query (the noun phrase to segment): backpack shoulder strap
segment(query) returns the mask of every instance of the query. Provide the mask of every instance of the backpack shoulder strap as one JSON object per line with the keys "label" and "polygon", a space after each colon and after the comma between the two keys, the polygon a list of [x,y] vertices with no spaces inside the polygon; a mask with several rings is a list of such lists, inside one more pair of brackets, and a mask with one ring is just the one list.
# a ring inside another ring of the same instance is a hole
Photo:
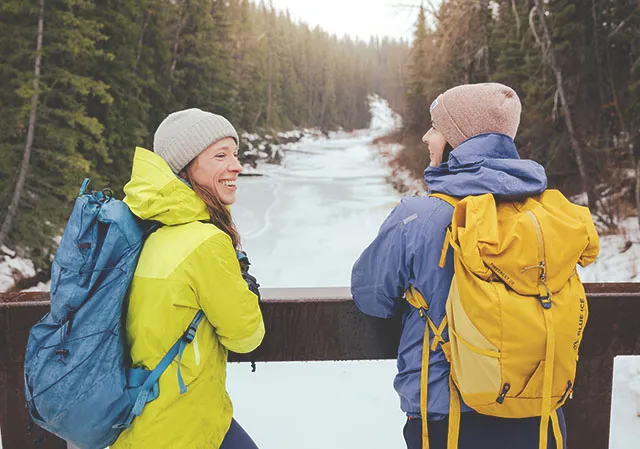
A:
{"label": "backpack shoulder strap", "polygon": [[[449,225],[446,230],[446,234],[444,240],[439,261],[439,267],[443,268],[445,264],[447,252],[452,240],[451,237],[451,226]],[[460,200],[457,198],[443,193],[436,192],[428,195],[442,200],[446,202],[455,208]]]}
{"label": "backpack shoulder strap", "polygon": [[455,208],[457,204],[460,200],[459,199],[449,195],[443,193],[435,192],[436,193],[431,193],[427,196],[438,198],[446,202]]}
{"label": "backpack shoulder strap", "polygon": [[135,417],[140,415],[144,407],[149,400],[153,387],[174,359],[178,356],[178,380],[180,388],[180,394],[184,394],[187,389],[182,377],[180,369],[180,363],[185,346],[192,342],[198,327],[205,315],[203,311],[199,310],[182,336],[178,339],[148,376],[140,389],[133,407],[127,419],[121,427],[128,428]]}

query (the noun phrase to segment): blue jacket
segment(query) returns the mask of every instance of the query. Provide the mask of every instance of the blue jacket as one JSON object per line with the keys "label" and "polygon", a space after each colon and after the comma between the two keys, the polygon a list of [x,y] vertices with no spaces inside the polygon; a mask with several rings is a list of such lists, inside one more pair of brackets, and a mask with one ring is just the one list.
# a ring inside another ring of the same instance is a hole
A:
{"label": "blue jacket", "polygon": [[[447,202],[434,197],[422,196],[403,199],[382,224],[378,235],[356,262],[352,270],[351,291],[355,303],[362,312],[382,318],[402,314],[402,328],[397,361],[398,373],[393,384],[400,397],[401,409],[410,416],[420,416],[420,383],[422,352],[425,324],[418,311],[403,300],[405,292],[412,285],[422,294],[429,305],[429,316],[437,326],[445,316],[445,304],[453,274],[453,267],[451,249],[447,255],[445,268],[438,267],[446,229],[451,220],[453,209]],[[520,159],[513,140],[503,134],[482,134],[466,140],[451,152],[447,163],[426,169],[425,178],[430,192],[439,192],[458,197],[490,193],[503,198],[527,197],[542,193],[548,187],[544,167],[533,161]],[[431,353],[428,384],[428,419],[443,419],[449,412],[448,364],[439,345],[437,351]],[[472,410],[463,404],[462,411]]]}

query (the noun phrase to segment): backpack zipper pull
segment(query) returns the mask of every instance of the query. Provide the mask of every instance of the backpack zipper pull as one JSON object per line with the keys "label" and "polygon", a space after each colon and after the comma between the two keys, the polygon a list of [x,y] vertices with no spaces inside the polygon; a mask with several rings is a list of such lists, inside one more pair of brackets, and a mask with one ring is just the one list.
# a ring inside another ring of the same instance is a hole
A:
{"label": "backpack zipper pull", "polygon": [[572,392],[573,394],[572,386],[573,386],[571,381],[568,381],[567,386],[564,393],[559,401],[559,403],[563,402],[567,397],[570,399],[572,399]]}
{"label": "backpack zipper pull", "polygon": [[504,402],[506,395],[510,389],[510,387],[511,387],[509,383],[505,383],[502,390],[500,394],[496,400],[497,403],[501,404]]}

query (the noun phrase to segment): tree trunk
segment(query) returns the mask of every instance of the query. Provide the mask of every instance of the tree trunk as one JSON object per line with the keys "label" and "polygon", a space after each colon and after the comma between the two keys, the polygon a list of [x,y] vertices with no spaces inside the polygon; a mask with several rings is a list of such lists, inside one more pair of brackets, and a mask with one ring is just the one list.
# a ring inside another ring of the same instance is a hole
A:
{"label": "tree trunk", "polygon": [[488,25],[487,23],[489,19],[488,14],[489,6],[489,0],[480,0],[480,11],[482,23],[483,45],[482,54],[483,62],[482,66],[483,68],[484,82],[488,82],[490,78],[490,62],[489,58],[490,54],[490,49],[489,36]]}
{"label": "tree trunk", "polygon": [[267,60],[267,78],[268,82],[267,87],[267,101],[266,110],[265,125],[268,126],[270,125],[271,114],[272,102],[272,84],[273,80],[272,67],[272,57],[271,48],[269,45],[268,49]]}
{"label": "tree trunk", "polygon": [[[581,180],[581,187],[587,198],[587,203],[590,208],[593,208],[592,195],[590,191],[588,175],[584,161],[582,148],[576,137],[572,116],[570,111],[565,93],[562,72],[556,60],[552,44],[551,35],[548,29],[545,16],[546,12],[540,0],[534,0],[534,8],[536,12],[542,28],[544,38],[544,42],[538,42],[542,45],[543,55],[545,60],[554,73],[556,80],[557,88],[560,99],[561,107],[569,137],[571,147],[575,156]],[[535,28],[533,30],[536,37]]]}
{"label": "tree trunk", "polygon": [[[635,171],[636,177],[635,182],[636,180],[635,193],[636,201],[637,215],[639,226],[640,224],[640,154],[636,158]],[[640,152],[640,148],[636,150],[639,154]]]}
{"label": "tree trunk", "polygon": [[[595,56],[596,64],[596,71],[598,86],[598,91],[601,104],[606,104],[606,94],[604,91],[605,84],[602,73],[602,69],[601,46],[599,40],[598,27],[601,22],[598,17],[597,11],[596,0],[592,0],[591,10],[592,14],[593,35],[594,45],[593,52]],[[610,46],[605,45],[605,50]]]}
{"label": "tree trunk", "polygon": [[[180,43],[181,34],[188,21],[188,11],[186,10],[187,6],[182,1],[182,5],[178,5],[178,10],[180,14],[180,18],[177,27],[175,35],[171,46],[172,52],[172,58],[170,66],[170,73],[172,77],[175,70],[178,62],[179,56],[178,52]],[[184,6],[185,10],[181,10],[181,6]]]}
{"label": "tree trunk", "polygon": [[521,27],[521,23],[520,19],[515,0],[511,0],[512,11],[513,11],[516,23],[516,36],[518,41],[520,41]]}
{"label": "tree trunk", "polygon": [[0,246],[2,246],[8,235],[15,217],[17,213],[20,200],[25,184],[28,171],[32,147],[34,139],[39,95],[39,91],[41,64],[41,58],[44,29],[44,14],[45,0],[39,0],[40,9],[38,21],[38,26],[33,85],[33,94],[31,100],[31,107],[29,119],[27,137],[24,149],[22,161],[14,192],[7,214],[0,230]]}
{"label": "tree trunk", "polygon": [[143,47],[144,39],[145,32],[149,24],[152,14],[152,10],[148,9],[144,20],[140,35],[137,46],[136,62],[134,66],[134,70],[136,70],[140,60]]}

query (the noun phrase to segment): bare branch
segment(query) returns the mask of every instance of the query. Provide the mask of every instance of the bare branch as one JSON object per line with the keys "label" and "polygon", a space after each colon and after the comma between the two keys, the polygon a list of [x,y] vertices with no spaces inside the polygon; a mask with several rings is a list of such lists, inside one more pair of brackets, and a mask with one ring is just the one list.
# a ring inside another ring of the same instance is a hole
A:
{"label": "bare branch", "polygon": [[529,18],[530,25],[535,31],[532,14],[535,10],[539,22],[543,32],[544,44],[542,44],[543,56],[545,60],[555,75],[556,81],[556,85],[565,124],[569,137],[570,145],[574,153],[581,179],[582,189],[586,196],[589,207],[593,206],[593,200],[589,184],[589,179],[584,160],[582,147],[577,139],[572,116],[564,89],[564,83],[561,69],[556,59],[552,44],[551,33],[547,25],[545,16],[546,12],[540,0],[534,0],[535,8],[532,8]]}
{"label": "bare branch", "polygon": [[616,35],[636,13],[639,9],[634,9],[629,15],[629,16],[622,21],[607,37],[607,39],[610,39]]}
{"label": "bare branch", "polygon": [[537,13],[537,10],[535,6],[530,10],[529,17],[529,25],[532,33],[538,45],[543,49],[543,53],[546,53],[544,49],[544,46],[536,30],[534,19]]}
{"label": "bare branch", "polygon": [[520,39],[521,23],[515,0],[511,0],[511,4],[514,16],[516,21],[517,39]]}
{"label": "bare branch", "polygon": [[433,1],[429,0],[423,0],[420,5],[414,4],[398,3],[394,2],[391,6],[398,8],[416,9],[421,7],[427,6],[426,11],[437,20],[439,19],[439,13],[438,15],[439,8],[435,6]]}

